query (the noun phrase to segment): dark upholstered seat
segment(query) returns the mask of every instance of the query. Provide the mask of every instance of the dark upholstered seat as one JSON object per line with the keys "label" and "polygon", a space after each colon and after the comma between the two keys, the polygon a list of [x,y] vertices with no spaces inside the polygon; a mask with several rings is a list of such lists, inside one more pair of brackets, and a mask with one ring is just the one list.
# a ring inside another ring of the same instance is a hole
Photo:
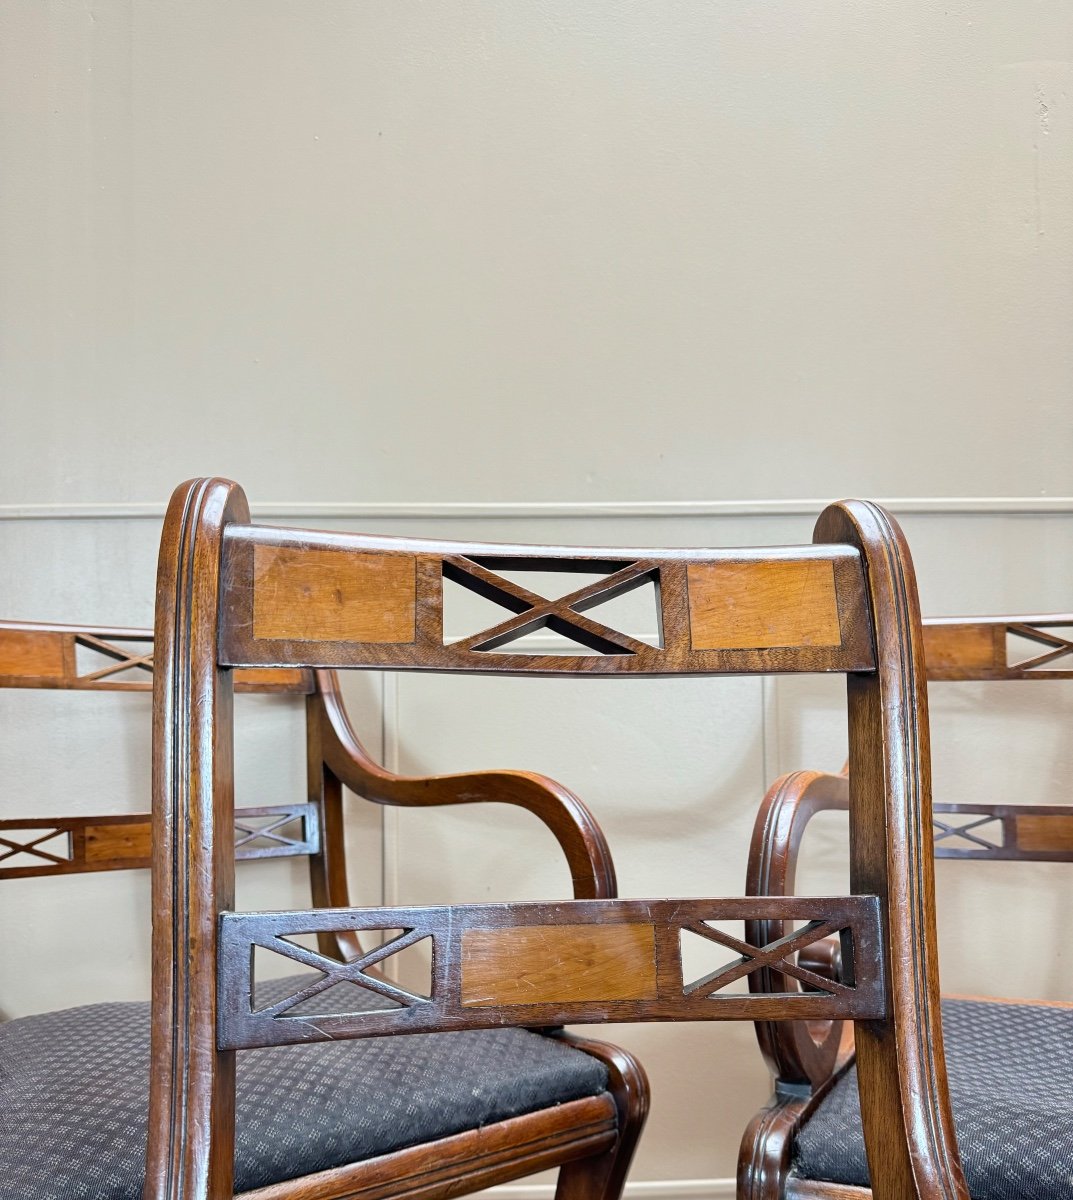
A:
{"label": "dark upholstered seat", "polygon": [[[237,1059],[236,1193],[367,1158],[607,1090],[607,1073],[601,1062],[556,1040],[517,1028],[329,1042],[239,1052]],[[0,1200],[140,1200],[145,1172],[149,1062],[149,1006],[145,1003],[106,1003],[21,1018],[0,1026]],[[382,1008],[391,1003],[364,989],[352,988],[333,1008],[326,995],[312,1003],[319,1012]],[[302,981],[290,978],[260,985],[257,1000],[267,1005],[294,993]]]}
{"label": "dark upholstered seat", "polygon": [[[1061,1007],[984,1001],[944,1000],[942,1010],[950,1090],[959,1146],[972,1200],[1052,1200],[1073,1196],[1073,1106],[1069,1103],[1073,1072],[1073,1010]],[[793,1174],[806,1179],[868,1186],[869,1178],[860,1123],[856,1073],[851,1069],[838,1082],[797,1136]]]}

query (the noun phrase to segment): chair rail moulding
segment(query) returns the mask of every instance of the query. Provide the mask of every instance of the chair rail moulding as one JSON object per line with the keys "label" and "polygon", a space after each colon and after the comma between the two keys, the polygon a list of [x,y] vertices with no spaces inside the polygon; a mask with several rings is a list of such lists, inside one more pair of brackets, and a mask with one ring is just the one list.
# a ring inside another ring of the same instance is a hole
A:
{"label": "chair rail moulding", "polygon": [[[251,514],[258,519],[376,520],[443,519],[469,520],[582,518],[586,519],[645,518],[761,517],[813,515],[827,502],[815,499],[781,499],[761,498],[748,500],[694,500],[478,502],[460,501],[384,502],[311,502],[271,501],[251,504]],[[880,499],[877,503],[897,514],[942,515],[1073,515],[1073,496],[1042,497],[909,497]],[[161,502],[124,502],[120,503],[40,503],[0,505],[0,522],[27,520],[102,520],[163,519],[165,505]]]}

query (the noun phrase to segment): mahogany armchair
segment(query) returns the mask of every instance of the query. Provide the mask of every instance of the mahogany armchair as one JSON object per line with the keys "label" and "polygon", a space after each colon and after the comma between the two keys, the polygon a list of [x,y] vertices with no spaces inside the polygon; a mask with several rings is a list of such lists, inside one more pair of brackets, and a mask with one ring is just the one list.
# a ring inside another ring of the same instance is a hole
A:
{"label": "mahogany armchair", "polygon": [[[243,1058],[238,1080],[236,1187],[246,1195],[268,1200],[278,1180],[305,1175],[302,1196],[452,1196],[551,1167],[560,1168],[559,1195],[570,1200],[615,1200],[647,1115],[648,1081],[632,1055],[609,1044],[507,1028],[379,1042],[354,1042],[260,1051]],[[135,1200],[144,1192],[151,1016],[145,1003],[109,1003],[25,1017],[0,1025],[0,1198]],[[378,767],[356,737],[343,706],[334,672],[297,669],[235,671],[236,690],[301,694],[306,703],[308,798],[297,804],[235,809],[231,834],[220,838],[219,852],[231,859],[307,856],[314,908],[347,907],[343,787],[379,804],[421,806],[493,801],[523,806],[550,828],[566,857],[576,898],[614,896],[614,870],[604,837],[583,805],[569,791],[535,774],[507,771],[407,779]],[[0,687],[150,691],[154,647],[150,631],[0,622]],[[153,856],[149,813],[90,817],[16,817],[0,820],[0,879],[150,867]],[[374,963],[378,953],[351,930],[319,931],[316,961]],[[316,974],[297,979],[292,976],[261,981],[257,1005],[279,1005]],[[341,1180],[316,1182],[318,1172],[361,1161]],[[368,969],[385,997],[398,990],[373,964]],[[321,997],[318,1011],[339,1009],[339,998]],[[195,1194],[179,1182],[176,1196]]]}
{"label": "mahogany armchair", "polygon": [[[896,524],[878,507],[852,500],[825,510],[811,546],[756,550],[636,550],[460,544],[255,526],[238,485],[208,478],[178,488],[164,525],[157,593],[153,856],[154,910],[152,1063],[146,1200],[218,1200],[234,1190],[236,1062],[269,1050],[296,1057],[323,1044],[421,1033],[622,1021],[851,1019],[857,1022],[866,1142],[884,1171],[876,1193],[885,1199],[964,1197],[948,1103],[935,983],[927,716],[917,603],[911,561]],[[852,895],[808,898],[618,900],[606,897],[554,903],[236,913],[229,839],[233,809],[231,690],[236,669],[293,666],[578,676],[837,672],[847,675],[852,774]],[[599,604],[654,581],[661,634],[658,646],[640,642],[599,621]],[[506,609],[504,619],[472,637],[447,643],[443,627],[443,579],[449,579]],[[359,1162],[254,1192],[259,1200],[365,1194],[367,1169]],[[257,950],[279,952],[318,972],[307,985],[267,1005],[258,997]],[[407,990],[372,969],[421,938],[433,943],[428,991]],[[380,948],[341,958],[313,954],[291,941],[298,934],[334,935],[394,930]],[[506,578],[523,570],[593,573],[602,578],[553,600]],[[695,980],[684,972],[680,943],[695,935],[732,950],[731,965]],[[736,995],[724,989],[744,975],[773,966],[810,986],[778,995]],[[718,921],[804,921],[805,925],[775,942],[743,940],[719,930]],[[797,966],[792,958],[834,932],[842,951],[837,979]],[[545,627],[576,644],[576,654],[527,652],[524,636]],[[358,986],[368,998],[341,1012],[319,998],[340,982]]]}
{"label": "mahogany armchair", "polygon": [[[1073,1195],[1073,1111],[1068,1092],[1073,1005],[1059,1002],[943,997],[942,1008],[953,1115],[972,1200],[1040,1200]],[[742,1141],[738,1177],[738,1200],[861,1200],[875,1194],[862,1136],[852,1029],[842,1023],[763,1023],[756,1025],[761,1049],[775,1078],[775,1097],[749,1126]],[[1056,631],[1073,626],[1071,615],[931,619],[922,628],[929,681],[1071,679],[1073,670],[1058,661],[1073,652],[1073,643]],[[932,836],[934,857],[964,860],[1073,862],[1073,806],[973,803],[935,803]],[[810,820],[819,812],[850,809],[852,764],[838,775],[798,770],[779,779],[765,797],[754,828],[746,890],[751,895],[792,895],[801,841]],[[809,948],[807,966],[822,975],[837,973],[839,948],[832,941]],[[796,981],[773,969],[750,976],[750,986],[759,994],[796,989]],[[763,940],[783,935],[780,921],[752,926],[752,936]],[[1032,649],[1010,654],[1010,634]]]}

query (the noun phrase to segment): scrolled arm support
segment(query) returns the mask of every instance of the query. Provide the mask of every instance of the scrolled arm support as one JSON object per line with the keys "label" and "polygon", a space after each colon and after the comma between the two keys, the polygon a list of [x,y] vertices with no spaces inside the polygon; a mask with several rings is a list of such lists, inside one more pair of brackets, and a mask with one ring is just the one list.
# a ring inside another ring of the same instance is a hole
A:
{"label": "scrolled arm support", "polygon": [[391,806],[421,807],[488,802],[512,804],[533,813],[547,826],[564,852],[571,873],[574,899],[604,899],[616,896],[617,886],[612,856],[604,834],[585,804],[567,788],[542,775],[505,770],[421,777],[401,776],[386,770],[372,759],[354,732],[340,694],[335,671],[316,671],[317,689],[310,702],[321,734],[320,753],[324,763],[343,785],[372,802]]}
{"label": "scrolled arm support", "polygon": [[[848,810],[849,794],[847,775],[800,771],[781,777],[769,790],[758,812],[751,842],[745,894],[752,896],[788,896],[793,895],[800,842],[809,821],[820,810]],[[776,1079],[784,1084],[816,1086],[831,1076],[838,1063],[843,1027],[842,1021],[814,1022],[757,1022],[756,1031],[761,1050]],[[780,971],[768,968],[749,975],[751,991],[780,995],[799,990],[798,981]],[[746,939],[758,945],[784,937],[789,931],[784,922],[756,921],[746,923]],[[829,960],[834,965],[837,952],[832,944]]]}

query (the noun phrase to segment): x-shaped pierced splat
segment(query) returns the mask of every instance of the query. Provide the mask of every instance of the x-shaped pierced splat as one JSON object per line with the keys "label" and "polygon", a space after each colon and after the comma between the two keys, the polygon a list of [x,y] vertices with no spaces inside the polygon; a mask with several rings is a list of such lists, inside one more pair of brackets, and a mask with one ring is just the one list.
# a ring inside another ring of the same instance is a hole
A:
{"label": "x-shaped pierced splat", "polygon": [[853,989],[845,984],[825,977],[787,960],[790,956],[840,930],[842,926],[838,921],[813,921],[802,928],[760,948],[754,946],[701,922],[691,921],[680,927],[741,954],[741,959],[684,986],[682,991],[688,996],[703,993],[709,997],[736,980],[761,968],[776,970],[805,984],[811,989],[835,995],[849,994]]}
{"label": "x-shaped pierced splat", "polygon": [[153,667],[153,656],[151,651],[144,654],[130,653],[108,642],[89,634],[79,634],[76,639],[77,643],[117,661],[90,673],[78,675],[80,681],[91,682],[103,679],[129,669],[141,669],[151,674]]}
{"label": "x-shaped pierced splat", "polygon": [[994,850],[1000,848],[999,844],[972,833],[971,831],[988,824],[997,823],[997,818],[992,814],[987,814],[962,826],[951,825],[933,816],[933,822],[935,833],[933,840],[937,844],[948,838],[962,838],[977,845],[986,850]]}
{"label": "x-shaped pierced splat", "polygon": [[1073,653],[1073,642],[1059,635],[1046,630],[1023,624],[1008,624],[1006,632],[1041,645],[1051,647],[1048,651],[1035,657],[1015,663],[1010,663],[1007,655],[1007,666],[1024,671],[1036,669]]}
{"label": "x-shaped pierced splat", "polygon": [[300,990],[268,1007],[257,1010],[260,1015],[273,1017],[285,1012],[340,983],[351,983],[407,1006],[422,1003],[429,999],[405,990],[391,983],[381,975],[371,975],[364,973],[371,967],[429,936],[427,930],[407,929],[398,936],[366,954],[347,962],[331,959],[281,937],[275,937],[265,948],[324,973],[324,977],[316,980]]}
{"label": "x-shaped pierced splat", "polygon": [[[492,628],[452,644],[452,649],[476,652],[491,651],[543,628],[547,628],[599,654],[625,654],[652,653],[653,647],[583,615],[584,611],[654,581],[657,587],[657,616],[660,610],[658,599],[659,567],[652,561],[592,563],[592,570],[607,569],[611,572],[604,578],[556,599],[548,599],[496,573],[477,559],[456,556],[442,560],[442,576],[516,614]],[[555,569],[537,560],[517,560],[518,569]],[[493,560],[500,567],[501,560]]]}
{"label": "x-shaped pierced splat", "polygon": [[42,844],[56,838],[60,831],[54,828],[48,828],[27,842],[20,843],[12,840],[0,834],[0,862],[24,853],[37,857],[57,865],[64,865],[70,861],[70,855],[60,856],[40,848]]}
{"label": "x-shaped pierced splat", "polygon": [[265,838],[284,846],[299,845],[299,840],[276,831],[290,824],[301,821],[301,817],[289,809],[283,815],[260,827],[246,823],[236,814],[234,826],[236,836],[234,844],[236,850],[260,838]]}

